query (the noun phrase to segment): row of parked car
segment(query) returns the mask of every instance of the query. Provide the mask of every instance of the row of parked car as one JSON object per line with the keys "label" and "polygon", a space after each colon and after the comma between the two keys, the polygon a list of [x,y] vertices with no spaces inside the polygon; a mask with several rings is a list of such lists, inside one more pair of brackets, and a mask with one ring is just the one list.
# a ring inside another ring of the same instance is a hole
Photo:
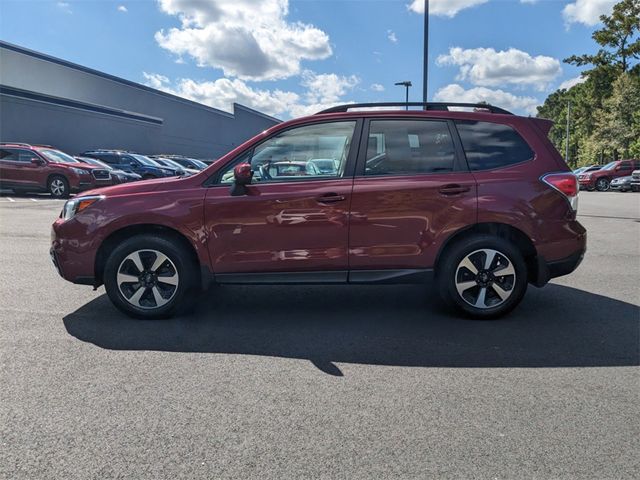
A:
{"label": "row of parked car", "polygon": [[146,155],[120,150],[90,150],[76,156],[72,156],[49,145],[35,145],[24,143],[6,143],[0,143],[0,187],[12,190],[17,193],[38,192],[49,192],[53,197],[66,198],[71,194],[90,189],[117,184],[148,179],[178,176],[189,176],[207,167],[207,163],[200,160],[177,155]]}
{"label": "row of parked car", "polygon": [[640,160],[621,160],[611,162],[603,166],[595,165],[579,168],[573,171],[579,180],[580,189],[589,190],[605,191],[612,190],[623,192],[630,191],[640,191]]}

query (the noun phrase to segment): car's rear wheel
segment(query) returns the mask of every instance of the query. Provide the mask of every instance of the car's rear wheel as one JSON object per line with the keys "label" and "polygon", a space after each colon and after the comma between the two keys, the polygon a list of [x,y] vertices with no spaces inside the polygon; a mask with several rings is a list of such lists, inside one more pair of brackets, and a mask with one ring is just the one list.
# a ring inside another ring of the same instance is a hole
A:
{"label": "car's rear wheel", "polygon": [[69,183],[65,177],[58,175],[51,177],[48,182],[48,190],[51,195],[56,198],[68,198],[70,193]]}
{"label": "car's rear wheel", "polygon": [[446,250],[436,272],[439,292],[444,301],[451,306],[476,319],[490,319],[499,317],[509,312],[519,304],[525,294],[527,286],[527,267],[522,255],[517,247],[504,239],[488,235],[479,235],[457,242]]}
{"label": "car's rear wheel", "polygon": [[197,268],[188,251],[180,243],[169,237],[160,237],[153,235],[140,235],[129,239],[117,246],[107,260],[104,271],[104,283],[108,296],[118,309],[133,317],[147,319],[167,318],[186,309],[188,297],[193,293],[196,285]]}
{"label": "car's rear wheel", "polygon": [[610,183],[609,179],[605,178],[601,178],[597,180],[596,185],[596,189],[601,192],[603,192],[609,190],[610,184]]}

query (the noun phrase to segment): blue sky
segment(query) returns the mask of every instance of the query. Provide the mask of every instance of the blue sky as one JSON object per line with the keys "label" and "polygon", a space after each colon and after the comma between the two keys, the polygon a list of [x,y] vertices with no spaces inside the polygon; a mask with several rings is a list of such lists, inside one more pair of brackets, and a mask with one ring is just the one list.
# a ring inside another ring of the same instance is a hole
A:
{"label": "blue sky", "polygon": [[[332,104],[353,101],[400,101],[405,92],[392,84],[404,80],[412,80],[411,99],[422,100],[422,0],[135,0],[0,0],[0,39],[230,111],[234,100],[283,119],[310,113]],[[597,26],[599,14],[610,13],[615,0],[431,0],[430,100],[467,101],[485,100],[523,114],[535,113],[535,106],[562,84],[569,85],[579,76],[580,70],[561,62],[570,54],[592,52],[596,47],[590,35]]]}

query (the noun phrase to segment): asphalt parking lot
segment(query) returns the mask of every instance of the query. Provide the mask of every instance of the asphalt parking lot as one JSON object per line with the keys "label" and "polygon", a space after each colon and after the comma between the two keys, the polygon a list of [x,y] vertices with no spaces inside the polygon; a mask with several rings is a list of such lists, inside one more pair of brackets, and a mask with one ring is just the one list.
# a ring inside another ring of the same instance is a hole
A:
{"label": "asphalt parking lot", "polygon": [[350,478],[617,479],[638,477],[640,465],[639,339],[640,313],[640,194],[582,193],[579,218],[589,231],[589,252],[578,271],[542,289],[530,288],[521,307],[506,319],[492,322],[461,321],[439,306],[431,289],[418,286],[309,287],[218,287],[201,296],[193,316],[157,322],[131,320],[116,312],[101,289],[72,285],[59,278],[49,260],[49,227],[63,203],[43,197],[0,198],[0,381],[0,478],[150,478]]}

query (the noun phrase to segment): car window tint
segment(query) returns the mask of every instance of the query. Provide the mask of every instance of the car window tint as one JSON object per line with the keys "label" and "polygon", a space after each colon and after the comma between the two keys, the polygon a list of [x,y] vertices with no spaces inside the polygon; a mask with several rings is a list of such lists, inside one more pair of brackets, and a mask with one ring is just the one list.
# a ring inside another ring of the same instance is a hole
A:
{"label": "car window tint", "polygon": [[372,120],[370,125],[366,159],[365,175],[400,175],[445,173],[454,171],[455,155],[454,144],[447,123],[443,121],[423,120]]}
{"label": "car window tint", "polygon": [[20,161],[19,154],[20,151],[15,149],[0,149],[0,160],[11,161]]}
{"label": "car window tint", "polygon": [[504,167],[533,159],[534,153],[530,147],[514,129],[506,125],[487,122],[465,121],[455,121],[463,146],[469,167],[472,171],[493,169]]}
{"label": "car window tint", "polygon": [[247,152],[226,167],[221,175],[221,183],[233,183],[233,168],[240,163],[250,163],[254,174],[252,182],[276,182],[333,178],[338,178],[343,176],[356,122],[352,120],[295,127],[275,135],[259,145],[251,152]]}

